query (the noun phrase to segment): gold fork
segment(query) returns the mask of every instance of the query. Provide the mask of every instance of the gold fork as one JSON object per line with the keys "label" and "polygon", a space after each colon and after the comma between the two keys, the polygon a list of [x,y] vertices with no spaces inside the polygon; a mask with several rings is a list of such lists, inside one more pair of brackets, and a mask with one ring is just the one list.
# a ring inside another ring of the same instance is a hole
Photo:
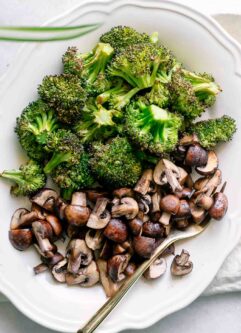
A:
{"label": "gold fork", "polygon": [[211,219],[208,215],[203,222],[199,225],[191,225],[184,231],[180,231],[176,230],[171,233],[157,248],[151,258],[147,260],[142,263],[131,277],[127,279],[113,297],[109,298],[105,303],[92,317],[85,325],[82,329],[81,329],[76,333],[92,333],[101,323],[122,299],[133,285],[137,282],[142,275],[147,269],[162,253],[166,248],[175,242],[196,236],[204,231],[208,225]]}

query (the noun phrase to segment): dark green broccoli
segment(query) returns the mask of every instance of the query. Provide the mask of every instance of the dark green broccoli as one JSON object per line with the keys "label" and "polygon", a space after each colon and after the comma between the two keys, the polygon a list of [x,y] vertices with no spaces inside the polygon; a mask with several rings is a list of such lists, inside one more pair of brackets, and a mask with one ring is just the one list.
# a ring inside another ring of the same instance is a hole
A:
{"label": "dark green broccoli", "polygon": [[149,43],[137,44],[128,46],[120,52],[113,58],[109,67],[108,72],[110,76],[115,76],[120,77],[126,81],[132,86],[141,89],[152,87],[156,79],[158,69],[161,63],[162,65],[170,60],[170,53],[166,48]]}
{"label": "dark green broccoli", "polygon": [[213,105],[214,104],[216,99],[216,95],[221,91],[220,87],[215,83],[214,79],[210,74],[204,73],[197,74],[186,70],[182,69],[182,73],[183,73],[185,79],[189,82],[190,82],[196,95],[198,99],[205,107],[209,107]]}
{"label": "dark green broccoli", "polygon": [[178,141],[178,132],[181,127],[182,123],[181,117],[176,114],[167,111],[155,105],[147,105],[140,101],[130,104],[126,111],[126,123],[125,128],[127,133],[131,140],[141,148],[155,154],[159,154],[169,152],[174,148]]}
{"label": "dark green broccoli", "polygon": [[61,194],[63,195],[66,200],[70,199],[73,192],[79,190],[83,190],[81,189],[92,187],[94,180],[90,172],[89,161],[89,155],[84,152],[80,155],[80,159],[78,164],[70,165],[68,163],[64,163],[58,166],[52,173],[52,177],[55,183],[59,186],[61,190]]}
{"label": "dark green broccoli", "polygon": [[177,112],[181,113],[185,117],[190,120],[194,119],[199,116],[204,112],[206,107],[210,107],[214,104],[216,96],[220,90],[218,86],[214,81],[212,77],[207,74],[201,74],[197,75],[182,69],[180,69],[172,73],[171,80],[169,85],[169,89],[171,98],[172,109]]}
{"label": "dark green broccoli", "polygon": [[90,160],[90,165],[93,173],[100,182],[101,183],[113,188],[132,186],[136,183],[140,176],[142,171],[141,164],[135,156],[133,149],[127,138],[118,136],[105,144],[99,142],[93,143],[92,148],[92,157]]}
{"label": "dark green broccoli", "polygon": [[123,84],[123,80],[119,80],[116,84],[115,86],[108,90],[97,96],[96,100],[98,104],[103,104],[107,102],[108,102],[110,107],[118,110],[122,110],[127,104],[129,104],[131,99],[140,89],[136,87],[135,88],[131,88],[128,84],[124,83]]}
{"label": "dark green broccoli", "polygon": [[78,120],[81,115],[81,111],[84,107],[87,96],[87,92],[82,88],[81,84],[81,80],[76,76],[68,74],[61,74],[63,75],[50,76],[46,76],[43,80],[42,84],[38,87],[38,91],[41,98],[51,106],[56,108],[58,119],[62,122],[67,124],[71,124]]}
{"label": "dark green broccoli", "polygon": [[226,115],[220,118],[210,119],[205,121],[201,121],[193,124],[189,130],[189,132],[194,133],[197,135],[201,145],[206,148],[210,149],[214,147],[220,142],[226,142],[231,140],[237,128],[236,123],[234,119]]}
{"label": "dark green broccoli", "polygon": [[60,164],[66,162],[70,165],[77,164],[83,151],[83,147],[78,137],[69,130],[60,129],[56,132],[50,135],[46,146],[46,150],[53,153],[51,158],[45,166],[43,171],[47,174],[49,174]]}
{"label": "dark green broccoli", "polygon": [[53,132],[57,130],[59,126],[54,110],[41,100],[37,100],[37,101],[30,103],[23,111],[20,117],[17,118],[15,130],[18,136],[19,142],[30,158],[40,161],[43,161],[46,157],[46,153],[44,150],[44,146],[46,143],[48,135]]}
{"label": "dark green broccoli", "polygon": [[82,113],[82,119],[75,125],[74,129],[76,133],[80,138],[81,142],[85,143],[90,142],[94,140],[102,140],[107,138],[118,132],[118,128],[119,126],[116,121],[123,116],[120,111],[113,109],[107,109],[103,106],[99,104],[91,103],[91,101]]}
{"label": "dark green broccoli", "polygon": [[114,51],[118,51],[121,49],[133,44],[147,43],[151,42],[156,43],[158,39],[158,37],[157,33],[153,33],[153,35],[149,36],[148,34],[144,33],[140,33],[138,32],[134,29],[130,27],[126,26],[117,26],[115,27],[114,27],[109,31],[104,34],[100,37],[100,41],[104,43],[108,43],[116,50]]}
{"label": "dark green broccoli", "polygon": [[86,53],[82,53],[78,52],[77,48],[69,48],[63,57],[64,72],[76,75],[82,79],[85,83],[86,88],[88,92],[94,95],[101,93],[106,90],[110,88],[110,82],[106,76],[105,72],[106,66],[108,62],[111,58],[114,51],[110,44],[102,43],[98,43],[95,48],[91,51]]}
{"label": "dark green broccoli", "polygon": [[11,194],[18,196],[26,196],[30,195],[34,193],[40,189],[45,186],[46,179],[45,175],[41,167],[38,163],[30,159],[26,164],[21,166],[18,170],[6,170],[1,173],[0,176],[11,181],[15,183],[11,188]]}

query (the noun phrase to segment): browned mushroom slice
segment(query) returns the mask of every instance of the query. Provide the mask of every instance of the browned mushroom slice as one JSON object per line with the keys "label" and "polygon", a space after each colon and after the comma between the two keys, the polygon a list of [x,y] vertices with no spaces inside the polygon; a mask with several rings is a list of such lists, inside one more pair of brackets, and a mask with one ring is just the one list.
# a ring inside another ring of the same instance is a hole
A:
{"label": "browned mushroom slice", "polygon": [[30,247],[33,243],[33,235],[31,230],[27,229],[18,229],[14,230],[10,230],[9,233],[9,239],[13,247],[20,251],[23,251]]}
{"label": "browned mushroom slice", "polygon": [[185,135],[180,139],[179,144],[184,146],[188,145],[187,146],[199,143],[199,140],[196,134],[187,134]]}
{"label": "browned mushroom slice", "polygon": [[111,216],[109,212],[106,208],[108,203],[109,203],[109,199],[105,198],[98,198],[96,202],[96,204],[90,215],[87,223],[87,227],[94,229],[103,229],[107,225],[111,218]]}
{"label": "browned mushroom slice", "polygon": [[81,268],[78,272],[74,274],[67,272],[66,275],[66,281],[68,285],[77,285],[77,284],[82,287],[90,287],[96,284],[99,280],[99,273],[95,261],[92,261],[87,267],[83,268]]}
{"label": "browned mushroom slice", "polygon": [[84,240],[76,239],[72,239],[69,243],[67,247],[66,252],[68,260],[68,265],[67,270],[72,273],[76,273],[80,270],[80,266],[88,266],[92,260],[93,258],[92,252],[87,246]]}
{"label": "browned mushroom slice", "polygon": [[156,223],[150,221],[143,224],[142,233],[145,236],[153,238],[159,238],[164,236],[164,230],[163,226],[159,223],[158,222]]}
{"label": "browned mushroom slice", "polygon": [[53,230],[55,235],[58,237],[61,235],[62,231],[62,225],[59,219],[54,215],[48,213],[44,213],[44,216],[46,220],[51,226]]}
{"label": "browned mushroom slice", "polygon": [[136,236],[140,235],[142,231],[143,221],[140,219],[136,217],[136,218],[130,221],[129,222],[129,226],[133,235]]}
{"label": "browned mushroom slice", "polygon": [[189,219],[187,218],[182,218],[184,219],[176,220],[175,219],[175,224],[176,228],[181,230],[186,229],[189,225]]}
{"label": "browned mushroom slice", "polygon": [[167,264],[165,258],[158,258],[160,259],[156,259],[152,265],[147,269],[143,275],[146,279],[156,279],[163,275],[166,271],[167,267]]}
{"label": "browned mushroom slice", "polygon": [[125,197],[132,197],[134,196],[134,192],[133,189],[129,188],[119,188],[121,189],[117,189],[113,191],[113,196],[119,198],[119,199]]}
{"label": "browned mushroom slice", "polygon": [[124,216],[128,219],[134,219],[135,217],[138,213],[139,209],[138,204],[135,199],[134,199],[130,197],[125,197],[120,199],[120,204],[118,205],[114,205],[112,208],[112,213],[111,211],[112,217],[119,217]]}
{"label": "browned mushroom slice", "polygon": [[56,191],[53,190],[48,188],[43,188],[45,189],[40,190],[37,194],[30,199],[31,201],[32,202],[49,211],[52,212],[54,211],[55,203],[55,202],[59,196]]}
{"label": "browned mushroom slice", "polygon": [[195,223],[200,224],[204,220],[206,215],[206,211],[202,208],[201,207],[197,207],[194,203],[195,202],[190,201],[190,205],[191,213],[192,218]]}
{"label": "browned mushroom slice", "polygon": [[155,249],[155,239],[153,238],[141,236],[136,236],[138,237],[134,237],[133,242],[133,246],[135,251],[139,256],[147,259],[150,258],[152,254]]}
{"label": "browned mushroom slice", "polygon": [[106,239],[106,241],[105,241],[103,246],[100,252],[99,257],[102,259],[107,260],[112,256],[113,250],[113,244],[110,240]]}
{"label": "browned mushroom slice", "polygon": [[182,250],[181,254],[175,256],[171,265],[171,271],[172,275],[177,276],[181,276],[186,275],[192,271],[193,267],[193,263],[190,261],[189,260],[190,255],[186,250]]}
{"label": "browned mushroom slice", "polygon": [[148,194],[144,195],[142,195],[138,198],[137,198],[139,209],[139,211],[143,211],[145,213],[143,214],[148,214],[150,210],[151,202],[152,204],[151,196]]}
{"label": "browned mushroom slice", "polygon": [[210,216],[216,220],[219,220],[223,218],[227,211],[228,207],[228,201],[227,197],[224,193],[220,192],[214,194],[213,199],[214,201],[212,206],[209,210],[208,212]]}
{"label": "browned mushroom slice", "polygon": [[185,159],[185,164],[192,167],[206,166],[208,159],[208,155],[207,151],[198,144],[196,144],[191,146],[190,146],[187,151]]}
{"label": "browned mushroom slice", "polygon": [[211,196],[212,194],[221,183],[222,181],[222,174],[220,170],[218,169],[217,169],[211,178],[208,179],[208,182],[204,182],[203,184],[204,184],[199,191],[195,193],[196,195],[200,193],[204,193],[208,196]]}
{"label": "browned mushroom slice", "polygon": [[127,227],[125,223],[119,219],[111,219],[104,231],[104,236],[113,241],[118,243],[122,243],[126,241],[128,237],[128,231]]}
{"label": "browned mushroom slice", "polygon": [[90,249],[95,250],[100,249],[102,247],[104,238],[103,232],[100,230],[88,230],[87,234],[86,232],[85,240],[86,244]]}
{"label": "browned mushroom slice", "polygon": [[119,288],[118,284],[113,282],[109,277],[107,271],[107,263],[105,260],[99,259],[97,261],[97,265],[99,270],[100,276],[100,280],[103,287],[105,291],[107,297],[112,297],[116,292]]}
{"label": "browned mushroom slice", "polygon": [[11,220],[10,229],[13,230],[23,228],[30,227],[32,223],[33,222],[37,220],[44,219],[44,216],[40,213],[36,211],[31,211],[30,213],[27,209],[23,208],[18,208],[14,213]]}
{"label": "browned mushroom slice", "polygon": [[211,177],[207,176],[209,177],[204,177],[198,178],[195,182],[193,186],[196,191],[199,191],[206,186],[206,185],[209,181]]}
{"label": "browned mushroom slice", "polygon": [[111,278],[113,282],[117,282],[122,281],[126,277],[123,272],[124,272],[129,262],[131,256],[128,254],[119,254],[121,255],[116,255],[109,259],[107,263],[107,269],[109,277]]}
{"label": "browned mushroom slice", "polygon": [[179,167],[178,166],[179,172],[179,179],[178,179],[181,186],[185,184],[186,180],[187,180],[188,174],[183,168]]}
{"label": "browned mushroom slice", "polygon": [[41,256],[41,259],[44,264],[48,265],[49,268],[52,269],[52,267],[56,265],[56,264],[64,259],[63,255],[61,253],[57,252],[51,256],[47,257],[45,256]]}
{"label": "browned mushroom slice", "polygon": [[48,222],[42,221],[36,221],[32,223],[32,229],[40,249],[41,255],[46,256],[52,256],[55,251],[56,253],[56,246],[50,242],[53,236],[53,230],[51,226]]}
{"label": "browned mushroom slice", "polygon": [[156,166],[153,173],[153,178],[156,184],[160,185],[164,185],[168,183],[171,187],[173,192],[179,191],[182,190],[182,186],[180,184],[178,180],[180,177],[180,171],[178,167],[173,163],[170,161],[166,159],[161,159]]}
{"label": "browned mushroom slice", "polygon": [[218,158],[215,152],[213,151],[209,151],[208,154],[208,159],[206,165],[203,167],[196,167],[196,170],[199,174],[204,175],[208,175],[212,174],[217,170],[218,166]]}
{"label": "browned mushroom slice", "polygon": [[159,189],[152,195],[151,199],[152,201],[152,207],[151,211],[152,213],[159,212],[160,212],[160,207],[161,193]]}
{"label": "browned mushroom slice", "polygon": [[33,268],[35,275],[41,274],[42,273],[48,270],[48,266],[46,264],[42,263],[39,264]]}
{"label": "browned mushroom slice", "polygon": [[67,220],[69,224],[78,226],[82,226],[86,224],[90,215],[90,211],[88,207],[87,206],[86,198],[86,194],[82,192],[75,192],[72,196],[71,204],[69,205],[65,208],[65,215]]}
{"label": "browned mushroom slice", "polygon": [[178,211],[175,216],[175,217],[179,218],[188,217],[191,215],[191,211],[188,201],[184,199],[180,200],[180,205]]}
{"label": "browned mushroom slice", "polygon": [[55,202],[54,209],[54,213],[62,222],[65,218],[65,208],[67,207],[67,203],[61,198],[57,198]]}
{"label": "browned mushroom slice", "polygon": [[141,177],[134,188],[134,191],[139,193],[143,195],[147,194],[149,191],[151,183],[153,179],[153,173],[152,169],[148,169],[144,171]]}
{"label": "browned mushroom slice", "polygon": [[67,260],[65,257],[64,259],[60,261],[55,265],[52,268],[52,274],[55,279],[56,280],[61,283],[65,283],[66,282],[67,264]]}

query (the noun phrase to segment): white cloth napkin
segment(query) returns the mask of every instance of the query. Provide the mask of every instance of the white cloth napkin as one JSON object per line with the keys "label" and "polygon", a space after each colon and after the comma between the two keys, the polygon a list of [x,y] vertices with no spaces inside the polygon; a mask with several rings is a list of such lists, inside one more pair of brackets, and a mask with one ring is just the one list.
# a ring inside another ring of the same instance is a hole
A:
{"label": "white cloth napkin", "polygon": [[[208,295],[221,293],[235,291],[241,291],[241,239],[239,243],[225,261],[214,279],[207,289],[204,291],[203,295]],[[241,15],[233,15],[223,14],[214,16],[215,19],[235,38],[241,43]],[[0,292],[0,302],[4,302],[8,301]]]}

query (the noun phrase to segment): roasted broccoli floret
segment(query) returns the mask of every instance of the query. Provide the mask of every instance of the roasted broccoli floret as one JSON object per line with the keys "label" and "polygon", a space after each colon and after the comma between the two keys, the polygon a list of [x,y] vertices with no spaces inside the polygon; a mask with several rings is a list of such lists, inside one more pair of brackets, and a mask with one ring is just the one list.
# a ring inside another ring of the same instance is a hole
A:
{"label": "roasted broccoli floret", "polygon": [[127,133],[131,140],[141,148],[155,154],[159,154],[169,152],[174,148],[178,141],[178,132],[182,124],[182,120],[180,116],[174,113],[169,112],[155,105],[147,105],[140,101],[130,104],[126,111],[126,123],[125,128]]}
{"label": "roasted broccoli floret", "polygon": [[214,81],[212,77],[207,74],[201,74],[197,75],[182,69],[179,69],[173,73],[169,87],[171,99],[172,107],[173,110],[180,113],[185,117],[192,120],[199,116],[204,112],[206,107],[210,107],[214,104],[216,96],[220,90],[218,86]]}
{"label": "roasted broccoli floret", "polygon": [[77,47],[68,47],[67,51],[65,53],[62,58],[63,65],[64,69],[64,73],[69,74],[77,75],[77,76],[81,77],[81,72],[83,68],[83,61],[81,55],[82,54],[78,51]]}
{"label": "roasted broccoli floret", "polygon": [[82,189],[91,187],[94,183],[94,179],[90,173],[89,160],[89,155],[84,152],[80,155],[80,159],[78,164],[70,165],[68,163],[64,163],[58,166],[53,172],[52,177],[55,183],[59,186],[61,190],[61,194],[63,195],[66,200],[70,199],[73,192],[78,190],[82,190]]}
{"label": "roasted broccoli floret", "polygon": [[153,86],[150,91],[145,94],[141,99],[144,103],[150,104],[154,104],[162,108],[165,108],[169,106],[169,99],[170,99],[168,87],[167,85],[163,83],[158,80],[156,80]]}
{"label": "roasted broccoli floret", "polygon": [[93,143],[92,148],[92,157],[90,160],[90,165],[93,173],[100,182],[101,183],[110,187],[117,188],[119,187],[132,186],[136,183],[140,176],[142,171],[141,164],[138,160],[135,155],[132,147],[127,138],[117,136],[106,144],[98,143],[100,142]]}
{"label": "roasted broccoli floret", "polygon": [[47,174],[49,174],[60,164],[66,162],[70,165],[77,164],[83,151],[83,147],[78,137],[69,130],[60,129],[57,132],[50,135],[46,146],[46,150],[53,153],[51,158],[45,166],[43,171]]}
{"label": "roasted broccoli floret", "polygon": [[15,170],[6,170],[1,173],[0,176],[11,181],[15,183],[11,188],[11,194],[18,196],[26,196],[30,195],[34,193],[40,189],[45,185],[46,179],[45,175],[41,167],[36,161],[30,160],[24,165],[20,166],[20,168]]}
{"label": "roasted broccoli floret", "polygon": [[136,44],[128,46],[120,52],[113,58],[109,67],[108,72],[110,76],[115,76],[120,77],[126,81],[132,86],[137,88],[142,89],[150,87],[154,84],[157,74],[158,69],[160,65],[170,60],[170,56],[169,52],[166,48],[149,43],[143,44]]}
{"label": "roasted broccoli floret", "polygon": [[97,105],[93,102],[89,102],[85,109],[82,113],[82,117],[80,121],[75,125],[74,129],[76,133],[80,138],[81,142],[86,143],[95,140],[102,140],[107,138],[118,132],[118,119],[122,117],[122,113],[120,111],[113,109],[107,109],[103,106],[99,104]]}
{"label": "roasted broccoli floret", "polygon": [[192,72],[182,69],[182,73],[183,73],[185,79],[190,82],[195,93],[195,94],[200,102],[206,107],[210,107],[211,106],[215,103],[216,97],[216,96],[221,90],[220,88],[214,80],[214,79],[210,74],[204,73],[197,74],[193,72]]}
{"label": "roasted broccoli floret", "polygon": [[158,37],[157,33],[153,33],[153,35],[149,36],[148,34],[144,33],[140,33],[138,32],[134,29],[130,27],[126,26],[117,26],[115,27],[114,27],[109,31],[104,34],[100,37],[100,41],[104,43],[108,43],[117,51],[130,45],[134,44],[147,43],[151,42],[156,43],[158,39]]}
{"label": "roasted broccoli floret", "polygon": [[46,144],[47,138],[49,134],[55,131],[59,128],[59,124],[56,116],[54,110],[41,100],[37,100],[37,101],[30,103],[23,111],[20,117],[17,118],[15,130],[18,136],[19,142],[30,158],[40,161],[44,160],[46,157],[46,153],[44,150],[44,145]]}
{"label": "roasted broccoli floret", "polygon": [[97,96],[96,100],[98,104],[103,104],[107,102],[108,102],[110,107],[118,110],[122,110],[126,105],[130,103],[131,97],[132,99],[135,94],[137,94],[140,89],[136,87],[134,88],[130,87],[128,84],[124,83],[123,84],[123,80],[119,80],[116,84],[115,86],[108,90]]}
{"label": "roasted broccoli floret", "polygon": [[219,118],[202,121],[193,124],[189,130],[189,132],[194,133],[197,135],[201,145],[204,147],[209,149],[212,148],[220,142],[226,142],[231,140],[237,128],[236,123],[234,119],[226,115],[220,118]]}
{"label": "roasted broccoli floret", "polygon": [[38,87],[38,91],[41,98],[51,106],[56,108],[58,119],[62,122],[67,124],[71,124],[78,120],[81,115],[81,111],[84,107],[87,96],[87,92],[82,88],[81,84],[81,80],[76,76],[68,74],[61,74],[63,75],[50,76],[46,76],[43,80],[42,84]]}

